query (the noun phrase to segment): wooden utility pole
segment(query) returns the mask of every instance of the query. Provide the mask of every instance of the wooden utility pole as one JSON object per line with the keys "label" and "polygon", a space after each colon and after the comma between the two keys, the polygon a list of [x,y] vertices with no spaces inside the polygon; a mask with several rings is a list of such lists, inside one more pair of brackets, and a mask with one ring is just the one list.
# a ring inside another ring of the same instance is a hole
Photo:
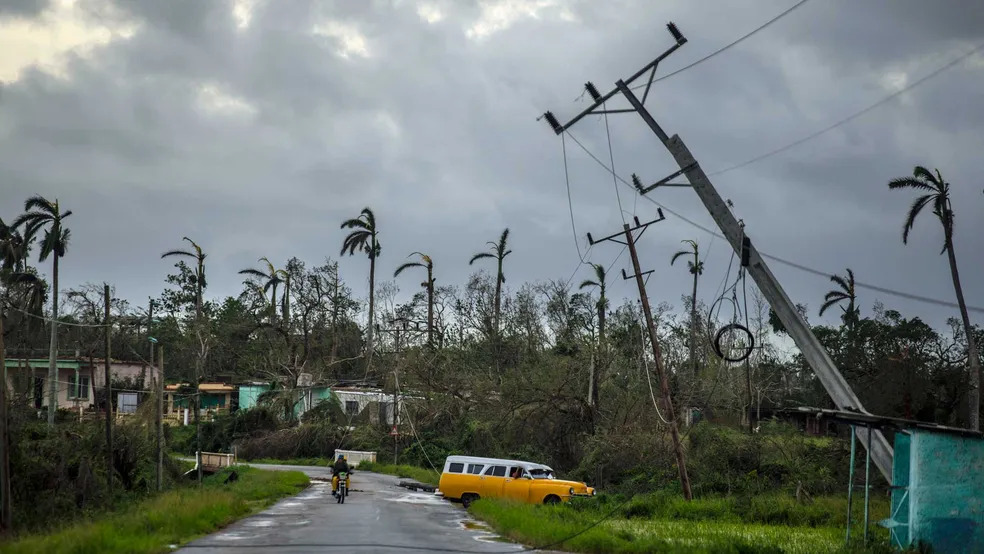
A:
{"label": "wooden utility pole", "polygon": [[11,497],[9,455],[10,444],[8,422],[8,388],[5,353],[5,346],[3,334],[3,316],[2,309],[0,309],[0,371],[2,371],[2,380],[0,380],[0,534],[10,533],[11,527]]}
{"label": "wooden utility pole", "polygon": [[[638,288],[643,311],[645,317],[654,358],[657,375],[660,383],[661,396],[673,443],[683,495],[686,500],[692,500],[692,493],[689,478],[686,467],[686,459],[677,424],[669,384],[669,379],[664,367],[656,330],[645,286],[644,277],[653,271],[642,272],[638,258],[635,243],[641,236],[648,226],[665,219],[660,211],[660,218],[643,224],[635,217],[635,227],[630,227],[629,223],[623,224],[623,231],[596,241],[588,234],[589,241],[592,245],[604,241],[612,241],[626,245],[628,249],[632,260],[634,275],[630,276],[622,271],[623,276],[626,280],[634,278]],[[640,231],[638,235],[633,238],[633,231]],[[618,238],[624,236],[624,242]]]}
{"label": "wooden utility pole", "polygon": [[162,344],[158,350],[159,361],[157,371],[157,431],[156,436],[157,458],[157,488],[159,492],[163,490],[163,463],[164,459],[163,448],[164,444],[163,435],[163,407],[164,385],[164,348]]}
{"label": "wooden utility pole", "polygon": [[112,499],[113,487],[113,474],[114,470],[113,455],[112,424],[113,411],[112,406],[111,365],[111,335],[110,306],[111,301],[110,294],[110,286],[104,282],[104,348],[105,352],[104,361],[106,400],[106,410],[105,429],[107,445],[107,479],[109,494]]}
{"label": "wooden utility pole", "polygon": [[[747,271],[769,303],[823,386],[839,409],[867,413],[860,401],[808,324],[788,296],[744,231],[679,135],[668,136],[645,106],[659,63],[688,41],[672,22],[667,26],[676,43],[626,79],[616,81],[615,88],[603,95],[589,82],[585,87],[593,100],[588,107],[565,124],[561,124],[551,112],[545,112],[542,117],[550,124],[556,134],[562,134],[585,116],[610,113],[636,112],[656,136],[674,159],[680,169],[647,187],[636,184],[639,193],[644,195],[660,187],[691,187],[736,253],[746,249],[748,253]],[[893,449],[880,430],[856,429],[863,446],[871,444],[873,460],[886,479],[892,480]],[[607,101],[619,93],[632,107],[608,110]],[[687,183],[673,183],[669,181],[684,175]],[[634,87],[630,85],[645,74],[645,82]],[[632,91],[645,87],[641,99]],[[873,440],[866,440],[869,434],[873,436]]]}

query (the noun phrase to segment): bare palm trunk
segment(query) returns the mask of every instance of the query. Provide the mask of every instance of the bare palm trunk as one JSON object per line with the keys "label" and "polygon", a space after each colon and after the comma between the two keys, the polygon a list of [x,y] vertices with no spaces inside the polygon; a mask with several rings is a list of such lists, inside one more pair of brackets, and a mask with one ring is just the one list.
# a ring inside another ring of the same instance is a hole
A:
{"label": "bare palm trunk", "polygon": [[428,333],[428,346],[432,348],[434,345],[433,340],[434,318],[434,290],[432,274],[430,268],[428,271],[428,284],[427,288],[428,296],[428,321],[427,325]]}
{"label": "bare palm trunk", "polygon": [[[369,297],[369,303],[368,307],[369,311],[368,319],[367,340],[367,351],[372,353],[373,347],[374,323],[374,285],[375,263],[375,256],[370,256]],[[375,247],[374,243],[372,246]]]}
{"label": "bare palm trunk", "polygon": [[975,431],[979,430],[980,395],[979,389],[980,383],[980,358],[968,312],[960,282],[953,244],[951,239],[947,248],[948,259],[955,291],[967,340],[969,367],[970,374],[969,379],[968,404],[968,422],[969,428]]}
{"label": "bare palm trunk", "polygon": [[693,283],[691,305],[691,326],[690,349],[691,363],[694,375],[698,375],[698,364],[696,352],[697,346],[697,298],[696,298],[698,283],[698,275],[695,271],[693,279]]}
{"label": "bare palm trunk", "polygon": [[55,251],[53,258],[52,291],[52,314],[50,344],[49,359],[49,385],[48,418],[48,425],[53,427],[55,420],[55,414],[57,410],[58,375],[57,366],[57,350],[58,344],[57,340],[58,294],[58,255]]}

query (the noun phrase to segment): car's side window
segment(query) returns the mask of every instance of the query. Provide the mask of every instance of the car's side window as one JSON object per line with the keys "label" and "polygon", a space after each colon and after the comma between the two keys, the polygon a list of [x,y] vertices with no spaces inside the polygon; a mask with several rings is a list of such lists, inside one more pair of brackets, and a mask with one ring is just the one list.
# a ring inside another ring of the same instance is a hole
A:
{"label": "car's side window", "polygon": [[464,464],[462,463],[450,463],[448,472],[453,473],[462,473],[464,468]]}
{"label": "car's side window", "polygon": [[492,476],[495,468],[495,466],[489,466],[484,473],[484,475],[491,476]]}
{"label": "car's side window", "polygon": [[501,477],[505,477],[506,475],[506,467],[504,466],[493,466],[493,476]]}
{"label": "car's side window", "polygon": [[477,474],[475,475],[481,474],[483,467],[484,469],[484,464],[469,464],[468,469],[468,474]]}

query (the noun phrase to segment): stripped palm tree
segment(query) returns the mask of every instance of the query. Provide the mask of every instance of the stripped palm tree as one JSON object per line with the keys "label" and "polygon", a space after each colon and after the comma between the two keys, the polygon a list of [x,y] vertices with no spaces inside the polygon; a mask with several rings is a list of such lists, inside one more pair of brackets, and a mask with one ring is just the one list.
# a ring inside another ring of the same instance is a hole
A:
{"label": "stripped palm tree", "polygon": [[289,312],[290,276],[285,270],[275,268],[273,264],[266,257],[262,257],[257,261],[265,263],[266,267],[266,271],[250,268],[239,270],[239,274],[257,278],[260,282],[260,290],[264,296],[267,291],[271,291],[270,306],[272,320],[276,320],[277,314],[277,288],[281,283],[285,284],[285,290],[282,301],[282,320],[286,325]]}
{"label": "stripped palm tree", "polygon": [[[191,245],[192,250],[172,250],[164,253],[160,258],[175,257],[186,257],[194,259],[196,263],[196,268],[194,276],[194,281],[196,294],[195,299],[195,330],[201,342],[203,303],[203,290],[206,286],[205,269],[204,263],[207,255],[196,242],[187,237],[182,238]],[[202,350],[199,350],[199,354],[196,358],[195,377],[195,401],[193,405],[194,422],[196,427],[196,450],[200,453],[202,444],[200,418],[201,399],[200,394],[200,384],[204,363]],[[202,486],[203,474],[202,464],[199,459],[197,474],[198,485]]]}
{"label": "stripped palm tree", "polygon": [[690,246],[690,248],[676,252],[671,259],[671,265],[673,265],[677,259],[686,256],[693,256],[693,260],[688,260],[688,268],[693,277],[693,283],[691,301],[691,313],[690,348],[691,364],[694,375],[698,374],[698,363],[696,354],[697,344],[697,293],[699,276],[703,274],[704,262],[700,260],[698,242],[689,239],[680,241]]}
{"label": "stripped palm tree", "polygon": [[856,298],[855,278],[852,270],[848,267],[846,278],[838,275],[834,275],[830,277],[831,281],[836,284],[839,288],[829,291],[824,298],[824,303],[818,312],[821,317],[829,308],[846,301],[847,307],[842,306],[842,321],[849,330],[853,330],[856,324],[859,320],[859,308],[856,307]]}
{"label": "stripped palm tree", "polygon": [[427,327],[428,338],[427,341],[428,347],[433,348],[434,322],[434,287],[435,279],[433,276],[433,262],[431,257],[425,254],[418,252],[413,252],[410,256],[417,255],[421,258],[422,262],[408,262],[403,264],[396,269],[394,273],[394,278],[400,275],[404,270],[414,267],[418,267],[426,269],[427,273],[427,280],[420,285],[427,291],[428,298]]}
{"label": "stripped palm tree", "polygon": [[357,218],[347,220],[341,224],[341,229],[355,229],[345,237],[341,251],[342,256],[348,251],[349,255],[354,255],[356,251],[367,253],[370,263],[367,339],[367,351],[372,351],[373,347],[374,315],[374,286],[375,262],[380,254],[381,248],[378,238],[378,232],[374,214],[369,207],[365,207]]}
{"label": "stripped palm tree", "polygon": [[593,407],[597,407],[599,395],[598,389],[600,380],[599,376],[600,372],[596,366],[604,366],[606,359],[606,344],[605,340],[606,322],[606,316],[608,305],[608,300],[606,294],[606,271],[604,266],[600,264],[591,264],[595,273],[595,280],[584,280],[580,285],[579,289],[591,287],[598,289],[600,294],[596,306],[599,324],[598,357],[598,362],[590,364],[589,379],[589,404]]}
{"label": "stripped palm tree", "polygon": [[58,387],[57,359],[58,279],[58,260],[65,255],[70,239],[70,230],[63,225],[64,219],[73,214],[70,210],[62,212],[57,198],[54,203],[38,195],[29,198],[25,203],[25,213],[19,216],[13,221],[12,226],[18,228],[24,226],[23,239],[29,241],[43,228],[44,233],[39,254],[39,262],[43,262],[52,255],[52,305],[51,332],[49,356],[49,384],[48,425],[53,427],[57,408],[57,393]]}
{"label": "stripped palm tree", "polygon": [[470,260],[469,265],[480,259],[493,259],[497,260],[497,275],[494,299],[494,310],[493,319],[494,335],[498,338],[500,321],[501,305],[501,286],[505,281],[505,277],[503,271],[503,262],[505,257],[509,255],[512,251],[507,249],[507,243],[509,232],[507,227],[502,233],[498,242],[487,242],[490,247],[490,252],[475,253]]}
{"label": "stripped palm tree", "polygon": [[922,193],[911,206],[904,223],[902,238],[905,245],[916,218],[926,206],[932,205],[932,211],[942,225],[944,236],[943,248],[940,253],[947,253],[951,276],[967,341],[970,371],[968,399],[969,425],[972,430],[979,431],[980,391],[980,381],[981,361],[960,282],[953,241],[954,229],[954,216],[949,191],[949,184],[943,178],[938,169],[934,173],[921,166],[915,166],[912,177],[902,177],[891,180],[888,184],[890,190],[912,189]]}

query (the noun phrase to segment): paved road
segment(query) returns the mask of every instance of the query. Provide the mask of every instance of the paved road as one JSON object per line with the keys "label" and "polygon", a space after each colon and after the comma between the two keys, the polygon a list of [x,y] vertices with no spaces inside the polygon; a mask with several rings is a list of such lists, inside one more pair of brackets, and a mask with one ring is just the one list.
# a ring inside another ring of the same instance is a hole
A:
{"label": "paved road", "polygon": [[193,542],[178,551],[185,554],[226,554],[240,552],[254,554],[258,552],[303,553],[330,551],[359,552],[396,552],[433,551],[456,552],[497,552],[508,553],[522,551],[522,546],[499,540],[487,529],[470,519],[460,505],[452,504],[429,493],[413,492],[397,486],[399,478],[356,470],[352,477],[352,491],[344,504],[337,504],[330,493],[330,483],[318,479],[330,479],[330,473],[324,467],[250,464],[257,468],[279,470],[300,470],[312,478],[312,486],[296,496],[283,500],[263,512],[240,521],[223,530]]}

